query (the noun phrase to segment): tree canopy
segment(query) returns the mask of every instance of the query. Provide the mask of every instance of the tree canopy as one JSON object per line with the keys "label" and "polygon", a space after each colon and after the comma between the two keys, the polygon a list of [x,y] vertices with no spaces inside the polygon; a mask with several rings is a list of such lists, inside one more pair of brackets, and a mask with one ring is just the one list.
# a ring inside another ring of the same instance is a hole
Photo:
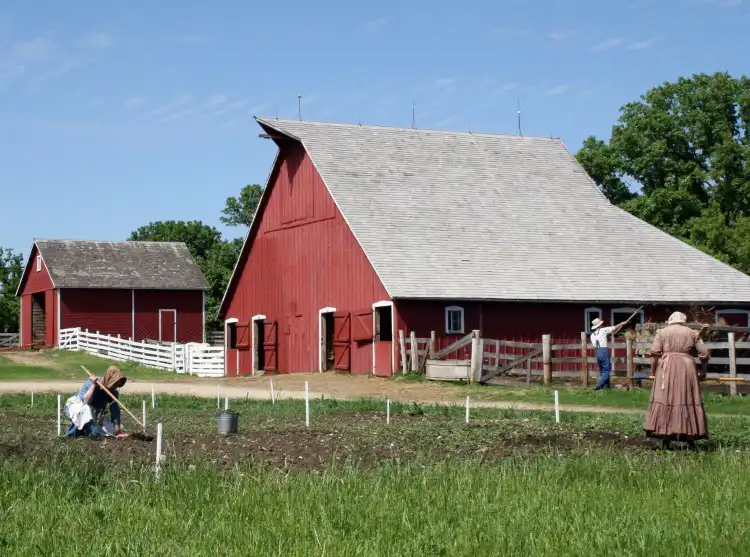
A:
{"label": "tree canopy", "polygon": [[260,201],[263,190],[259,184],[251,184],[242,188],[239,196],[227,198],[225,207],[220,218],[220,221],[230,226],[250,226]]}
{"label": "tree canopy", "polygon": [[19,284],[24,268],[24,263],[22,255],[10,249],[4,249],[0,246],[0,332],[18,332],[19,328],[20,308],[20,298],[16,298],[16,290]]}
{"label": "tree canopy", "polygon": [[618,122],[613,127],[609,143],[591,136],[587,138],[576,157],[610,200],[636,216],[728,263],[750,274],[750,141],[750,79],[746,77],[734,78],[726,73],[697,74],[652,88],[639,99],[622,107]]}

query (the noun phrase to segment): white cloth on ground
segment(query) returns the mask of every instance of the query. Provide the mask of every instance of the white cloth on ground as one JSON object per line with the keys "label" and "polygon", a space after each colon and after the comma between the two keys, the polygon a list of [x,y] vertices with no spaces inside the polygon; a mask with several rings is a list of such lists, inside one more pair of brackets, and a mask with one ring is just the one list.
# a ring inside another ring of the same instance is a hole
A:
{"label": "white cloth on ground", "polygon": [[93,419],[93,414],[90,406],[84,403],[82,399],[77,396],[73,396],[68,399],[65,404],[65,414],[76,426],[77,430],[81,430],[85,425]]}

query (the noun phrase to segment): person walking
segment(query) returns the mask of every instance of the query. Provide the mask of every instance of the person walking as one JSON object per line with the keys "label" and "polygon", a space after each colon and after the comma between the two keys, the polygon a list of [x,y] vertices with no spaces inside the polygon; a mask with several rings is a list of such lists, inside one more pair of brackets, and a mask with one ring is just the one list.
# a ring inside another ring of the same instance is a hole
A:
{"label": "person walking", "polygon": [[611,373],[611,365],[610,354],[607,345],[608,336],[614,336],[623,327],[633,319],[637,312],[627,320],[617,325],[606,327],[604,326],[605,322],[599,318],[594,319],[591,324],[591,331],[590,340],[595,349],[596,358],[600,373],[600,378],[593,390],[598,390],[611,387],[610,375]]}
{"label": "person walking", "polygon": [[668,318],[667,327],[658,331],[648,355],[652,358],[652,374],[654,378],[644,425],[646,436],[661,439],[662,448],[669,448],[671,441],[683,441],[695,447],[695,441],[708,438],[707,422],[700,389],[698,374],[693,355],[696,351],[701,360],[707,360],[710,352],[700,337],[700,332],[687,327],[685,314],[676,311]]}
{"label": "person walking", "polygon": [[[99,384],[103,385],[112,393],[114,397],[119,399],[118,389],[125,385],[127,379],[118,366],[113,365],[108,367],[103,377],[90,376],[77,394],[66,401],[65,408],[65,415],[72,421],[65,435],[67,437],[85,436],[90,437],[109,436],[124,437],[120,430],[120,406],[109,398]],[[105,421],[104,419],[107,408],[109,408],[110,420]]]}

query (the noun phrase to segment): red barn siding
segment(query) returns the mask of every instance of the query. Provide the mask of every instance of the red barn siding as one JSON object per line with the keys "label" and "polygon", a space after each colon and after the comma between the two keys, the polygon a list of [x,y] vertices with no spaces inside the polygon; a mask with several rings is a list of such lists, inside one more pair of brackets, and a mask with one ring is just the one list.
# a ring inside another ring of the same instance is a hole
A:
{"label": "red barn siding", "polygon": [[47,269],[46,264],[42,260],[42,267],[40,271],[36,271],[36,257],[38,254],[37,248],[33,248],[32,253],[29,259],[29,264],[26,270],[23,279],[23,287],[20,294],[25,295],[55,289]]}
{"label": "red barn siding", "polygon": [[[249,252],[243,254],[228,299],[224,318],[235,317],[246,323],[255,315],[262,314],[279,324],[277,365],[280,372],[318,370],[318,342],[319,310],[325,307],[350,312],[372,307],[373,302],[389,300],[387,293],[338,209],[310,159],[301,147],[295,144],[283,147],[269,183],[265,206],[261,209],[259,226],[250,240]],[[372,342],[351,343],[351,372],[366,373],[372,370]],[[240,354],[240,374],[251,371],[251,353],[244,349]]]}
{"label": "red barn siding", "polygon": [[135,340],[151,339],[159,340],[159,309],[175,309],[177,313],[177,343],[203,342],[203,299],[201,291],[179,291],[135,290]]}
{"label": "red barn siding", "polygon": [[123,338],[130,338],[132,334],[131,290],[72,289],[62,289],[61,294],[61,303],[62,307],[61,320],[62,329],[78,327],[103,334],[114,336],[119,335]]}

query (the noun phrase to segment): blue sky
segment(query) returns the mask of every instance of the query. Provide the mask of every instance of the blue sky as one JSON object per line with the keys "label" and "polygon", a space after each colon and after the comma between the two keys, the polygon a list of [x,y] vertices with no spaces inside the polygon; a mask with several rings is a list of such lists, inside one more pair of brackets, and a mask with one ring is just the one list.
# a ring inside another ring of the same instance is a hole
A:
{"label": "blue sky", "polygon": [[385,0],[358,5],[350,1],[282,2],[163,0],[156,2],[76,2],[7,0],[0,8],[0,245],[27,252],[34,237],[120,240],[139,226],[154,220],[200,220],[218,227],[230,237],[244,234],[244,230],[225,229],[218,220],[226,198],[248,183],[264,183],[275,153],[273,144],[259,138],[253,115],[297,117],[297,95],[302,95],[303,119],[409,126],[415,101],[417,127],[516,134],[516,103],[520,95],[524,135],[559,136],[574,153],[588,134],[607,137],[621,106],[657,83],[698,72],[728,71],[737,77],[745,70],[750,45],[750,8],[748,0],[545,0],[446,1],[416,2]]}

